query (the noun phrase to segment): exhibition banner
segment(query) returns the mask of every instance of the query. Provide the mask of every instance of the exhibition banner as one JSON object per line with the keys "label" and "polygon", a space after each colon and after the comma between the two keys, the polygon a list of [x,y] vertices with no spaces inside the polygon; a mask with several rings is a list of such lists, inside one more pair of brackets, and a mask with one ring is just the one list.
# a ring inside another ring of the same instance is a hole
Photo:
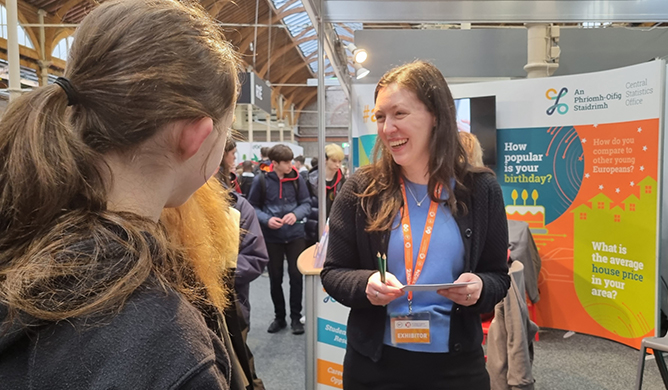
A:
{"label": "exhibition banner", "polygon": [[347,344],[347,327],[346,325],[350,309],[335,301],[332,297],[327,294],[318,276],[317,286],[316,305],[317,319],[316,370],[317,390],[323,390],[342,389],[343,362]]}
{"label": "exhibition banner", "polygon": [[538,324],[545,327],[569,330],[607,338],[638,348],[643,337],[654,335],[657,321],[657,301],[659,165],[661,149],[659,125],[663,110],[665,61],[656,61],[626,68],[590,74],[452,86],[455,98],[495,95],[497,104],[497,178],[503,190],[508,219],[528,222],[543,262],[538,282],[540,300],[537,304]]}
{"label": "exhibition banner", "polygon": [[353,153],[353,167],[356,168],[368,164],[372,159],[372,151],[376,141],[377,133],[377,128],[375,114],[374,93],[376,84],[353,84],[351,89],[352,101],[352,131]]}

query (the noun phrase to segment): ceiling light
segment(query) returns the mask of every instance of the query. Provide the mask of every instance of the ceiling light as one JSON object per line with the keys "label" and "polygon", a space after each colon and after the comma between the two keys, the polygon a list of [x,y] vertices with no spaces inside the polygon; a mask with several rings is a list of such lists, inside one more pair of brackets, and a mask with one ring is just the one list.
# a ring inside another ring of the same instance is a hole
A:
{"label": "ceiling light", "polygon": [[350,43],[345,47],[352,53],[353,57],[353,61],[359,63],[363,63],[367,58],[367,53],[365,49],[360,49],[356,47],[353,43]]}
{"label": "ceiling light", "polygon": [[358,63],[363,63],[367,58],[367,53],[366,51],[361,49],[358,49],[354,52],[353,57],[354,61]]}
{"label": "ceiling light", "polygon": [[362,66],[362,65],[358,63],[354,63],[353,66],[355,70],[356,79],[361,79],[367,76],[370,72],[369,70],[363,67]]}

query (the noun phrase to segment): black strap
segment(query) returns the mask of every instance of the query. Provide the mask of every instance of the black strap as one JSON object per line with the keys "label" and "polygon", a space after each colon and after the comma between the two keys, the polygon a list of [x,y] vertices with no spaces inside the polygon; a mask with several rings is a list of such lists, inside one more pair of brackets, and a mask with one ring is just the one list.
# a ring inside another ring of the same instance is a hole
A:
{"label": "black strap", "polygon": [[259,173],[260,177],[259,179],[260,183],[260,192],[261,190],[260,197],[260,205],[264,206],[264,205],[266,198],[266,180],[265,175],[267,174],[263,171],[261,169]]}
{"label": "black strap", "polygon": [[68,79],[64,77],[58,77],[54,83],[58,85],[63,89],[66,94],[68,101],[68,106],[72,106],[79,103],[78,99],[78,95],[76,90]]}

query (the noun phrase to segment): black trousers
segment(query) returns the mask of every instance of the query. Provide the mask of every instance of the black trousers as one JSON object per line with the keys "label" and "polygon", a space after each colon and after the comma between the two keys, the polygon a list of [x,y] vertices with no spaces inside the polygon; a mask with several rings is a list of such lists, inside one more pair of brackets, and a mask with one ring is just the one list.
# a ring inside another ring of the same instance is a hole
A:
{"label": "black trousers", "polygon": [[302,275],[297,267],[297,261],[298,257],[305,248],[305,240],[302,238],[287,243],[271,243],[267,242],[266,245],[269,257],[268,270],[270,281],[270,290],[272,301],[274,305],[276,319],[285,319],[286,315],[285,301],[282,286],[284,267],[283,269],[284,258],[287,258],[290,290],[290,317],[293,321],[301,319],[302,303],[303,281]]}
{"label": "black trousers", "polygon": [[381,360],[376,363],[369,358],[358,353],[348,345],[346,352],[343,373],[343,390],[415,390],[419,389],[440,390],[490,390],[490,379],[486,369],[484,355],[482,347],[473,351],[449,353],[428,353],[408,351],[384,345]]}

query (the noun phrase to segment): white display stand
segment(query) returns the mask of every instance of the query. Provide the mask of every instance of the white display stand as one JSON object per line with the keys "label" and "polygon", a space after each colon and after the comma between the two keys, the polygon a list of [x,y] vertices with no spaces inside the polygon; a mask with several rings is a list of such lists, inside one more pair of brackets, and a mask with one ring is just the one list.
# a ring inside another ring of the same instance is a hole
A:
{"label": "white display stand", "polygon": [[315,245],[306,249],[300,256],[298,260],[298,268],[305,278],[306,320],[306,368],[314,370],[318,390],[343,389],[342,383],[343,361],[347,344],[346,329],[348,314],[350,309],[333,300],[325,291],[320,280],[320,269],[313,267],[315,259]]}

